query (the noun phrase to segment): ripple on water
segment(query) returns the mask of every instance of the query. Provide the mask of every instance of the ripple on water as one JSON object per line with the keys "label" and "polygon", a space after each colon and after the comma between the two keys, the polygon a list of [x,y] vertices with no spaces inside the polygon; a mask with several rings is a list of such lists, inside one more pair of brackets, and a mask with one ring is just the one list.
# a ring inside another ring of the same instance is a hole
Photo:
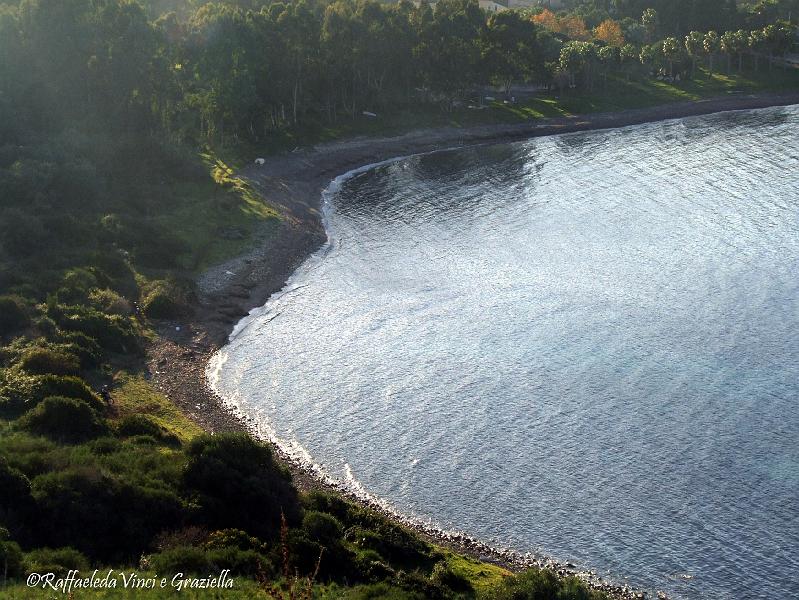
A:
{"label": "ripple on water", "polygon": [[342,480],[349,478],[406,513],[523,550],[536,549],[683,598],[787,597],[799,587],[799,514],[799,421],[796,404],[799,387],[799,108],[791,107],[720,115],[412,157],[381,166],[341,183],[329,199],[327,217],[332,246],[294,274],[289,292],[271,301],[226,347],[216,386],[249,413],[268,419],[277,437],[292,442]]}

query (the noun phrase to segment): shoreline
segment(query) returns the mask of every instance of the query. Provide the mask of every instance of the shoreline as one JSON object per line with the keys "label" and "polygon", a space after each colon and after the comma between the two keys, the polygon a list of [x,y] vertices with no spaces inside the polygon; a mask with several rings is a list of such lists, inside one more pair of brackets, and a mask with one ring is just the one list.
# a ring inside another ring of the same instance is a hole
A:
{"label": "shoreline", "polygon": [[[510,142],[542,136],[619,127],[713,113],[799,104],[799,91],[781,94],[744,94],[616,112],[550,119],[503,125],[418,130],[392,137],[362,138],[326,143],[309,149],[268,158],[263,166],[250,165],[239,173],[284,214],[277,233],[272,237],[256,236],[252,250],[204,272],[197,281],[198,295],[194,316],[186,321],[161,323],[158,328],[159,337],[148,349],[147,365],[153,385],[208,432],[242,431],[264,440],[256,422],[235,411],[208,386],[205,367],[215,352],[222,347],[234,326],[253,309],[262,306],[272,294],[280,291],[294,270],[327,241],[321,210],[322,193],[337,176],[368,164],[378,163],[397,157],[471,145]],[[304,491],[318,489],[342,494],[411,528],[427,540],[458,552],[517,571],[532,566],[548,568],[561,575],[575,575],[614,598],[644,598],[643,592],[599,578],[594,571],[581,571],[571,563],[495,548],[463,534],[452,534],[405,517],[373,497],[360,495],[324,479],[323,475],[299,463],[272,443],[278,461],[290,469],[296,486]]]}

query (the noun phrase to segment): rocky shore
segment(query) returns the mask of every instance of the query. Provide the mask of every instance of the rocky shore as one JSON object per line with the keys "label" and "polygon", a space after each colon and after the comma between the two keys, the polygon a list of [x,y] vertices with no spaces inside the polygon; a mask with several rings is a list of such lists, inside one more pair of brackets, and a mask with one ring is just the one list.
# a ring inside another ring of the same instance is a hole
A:
{"label": "rocky shore", "polygon": [[[207,386],[205,370],[209,359],[225,342],[236,323],[252,309],[263,305],[270,295],[280,290],[293,271],[327,240],[320,212],[321,193],[336,176],[360,166],[395,157],[465,145],[508,141],[546,135],[615,127],[716,112],[799,104],[799,92],[782,94],[740,95],[619,112],[540,120],[508,125],[484,126],[465,129],[447,128],[421,130],[394,137],[355,139],[330,143],[270,158],[262,165],[253,165],[240,172],[284,215],[277,233],[258,235],[251,251],[206,271],[197,281],[197,300],[192,319],[158,324],[159,337],[151,343],[148,353],[148,369],[153,384],[208,432],[243,431],[259,436],[257,424],[234,412]],[[370,496],[342,488],[278,450],[277,454],[289,468],[299,489],[333,489],[402,521],[436,544],[518,571],[531,566],[547,567],[561,574],[575,574],[615,598],[647,598],[643,592],[603,580],[594,572],[579,570],[575,565],[495,548],[464,535],[447,533],[406,519]]]}

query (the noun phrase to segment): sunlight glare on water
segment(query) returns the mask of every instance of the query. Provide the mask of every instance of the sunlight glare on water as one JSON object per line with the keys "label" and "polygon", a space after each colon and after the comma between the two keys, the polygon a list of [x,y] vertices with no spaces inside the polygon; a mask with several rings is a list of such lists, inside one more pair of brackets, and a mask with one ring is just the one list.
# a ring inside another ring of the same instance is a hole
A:
{"label": "sunlight glare on water", "polygon": [[269,425],[279,438],[299,444],[334,477],[346,478],[347,465],[360,484],[402,511],[515,549],[540,551],[678,598],[788,597],[799,588],[799,335],[799,106],[726,114],[412,157],[354,176],[329,198],[328,229],[333,243],[298,270],[284,293],[255,314],[223,350],[217,389]]}

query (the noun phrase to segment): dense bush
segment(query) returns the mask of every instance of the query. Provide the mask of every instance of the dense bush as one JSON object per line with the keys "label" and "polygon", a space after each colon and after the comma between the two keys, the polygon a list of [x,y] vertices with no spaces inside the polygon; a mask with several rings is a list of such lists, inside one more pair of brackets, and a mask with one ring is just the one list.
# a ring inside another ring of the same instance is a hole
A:
{"label": "dense bush", "polygon": [[74,268],[66,272],[61,283],[61,287],[57,290],[56,296],[59,303],[71,305],[85,303],[88,299],[90,291],[98,286],[97,276],[89,269],[83,268]]}
{"label": "dense bush", "polygon": [[81,332],[73,331],[56,331],[51,337],[66,345],[69,351],[77,356],[80,362],[81,368],[86,369],[94,368],[100,365],[102,357],[102,351],[100,346],[96,340]]}
{"label": "dense bush", "polygon": [[185,314],[187,310],[186,297],[185,293],[178,284],[172,281],[162,280],[157,280],[150,283],[144,288],[142,298],[142,308],[146,315],[152,318],[163,319],[176,318]]}
{"label": "dense bush", "polygon": [[0,217],[0,238],[4,251],[13,258],[23,258],[42,251],[43,247],[46,247],[47,232],[39,219],[35,216],[16,209],[12,209],[4,212]]}
{"label": "dense bush", "polygon": [[507,578],[486,596],[487,600],[547,600],[551,599],[564,600],[602,600],[606,597],[599,592],[590,590],[581,582],[575,578],[560,578],[552,571],[540,569],[531,569],[514,577]]}
{"label": "dense bush", "polygon": [[430,579],[436,585],[445,588],[457,593],[469,593],[474,591],[473,587],[468,579],[462,575],[454,572],[445,561],[441,561],[434,566]]}
{"label": "dense bush", "polygon": [[358,509],[353,516],[353,521],[358,524],[348,528],[346,536],[355,545],[361,548],[375,550],[388,562],[403,566],[426,564],[431,562],[430,547],[424,541],[402,526],[389,520],[381,515],[362,509]]}
{"label": "dense bush", "polygon": [[129,302],[115,291],[108,289],[94,289],[89,292],[88,301],[98,310],[105,313],[114,315],[127,316],[132,313],[132,308]]}
{"label": "dense bush", "polygon": [[191,546],[178,546],[180,547],[171,548],[152,555],[148,557],[148,566],[156,572],[163,575],[178,573],[206,574],[214,568],[206,552],[200,548]]}
{"label": "dense bush", "polygon": [[29,373],[42,375],[46,374],[61,375],[76,375],[80,369],[80,360],[73,354],[62,350],[40,347],[38,348],[34,347],[25,353],[20,361],[20,366]]}
{"label": "dense bush", "polygon": [[90,565],[88,560],[83,554],[71,547],[64,547],[56,549],[42,548],[26,553],[25,558],[25,570],[28,572],[45,573],[54,573],[58,576],[64,575],[71,570],[88,571]]}
{"label": "dense bush", "polygon": [[224,547],[210,550],[206,553],[208,560],[213,566],[216,572],[220,571],[224,569],[229,569],[233,575],[254,576],[261,574],[271,575],[275,572],[272,564],[268,557],[253,550],[245,550],[235,547]]}
{"label": "dense bush", "polygon": [[98,341],[103,348],[117,352],[129,352],[134,353],[140,351],[137,333],[133,324],[128,318],[117,315],[107,315],[93,308],[86,306],[66,306],[58,304],[51,304],[48,308],[48,314],[63,330],[80,332]]}
{"label": "dense bush", "polygon": [[16,332],[26,327],[29,323],[29,318],[21,300],[12,296],[0,296],[0,336]]}
{"label": "dense bush", "polygon": [[181,523],[187,509],[175,493],[165,488],[163,481],[150,483],[151,487],[144,482],[137,484],[112,477],[95,467],[70,468],[36,477],[32,483],[32,491],[38,507],[37,534],[40,545],[60,546],[71,545],[91,558],[106,561],[130,561],[138,558],[146,550],[157,533]]}
{"label": "dense bush", "polygon": [[24,576],[23,555],[19,544],[10,539],[10,532],[0,525],[0,587],[3,586],[8,578],[14,578]]}
{"label": "dense bush", "polygon": [[304,514],[302,524],[302,528],[310,539],[323,545],[329,547],[339,544],[343,534],[343,528],[340,522],[333,516],[322,512],[314,511],[309,511]]}
{"label": "dense bush", "polygon": [[89,261],[93,266],[93,271],[96,275],[102,272],[102,277],[97,276],[110,288],[124,297],[133,298],[138,296],[138,287],[133,270],[121,251],[114,249],[109,251],[99,252],[89,256]]}
{"label": "dense bush", "polygon": [[27,477],[19,471],[9,465],[5,457],[0,456],[0,522],[6,525],[16,536],[21,533],[28,515],[33,511],[33,500],[31,494],[31,484]]}
{"label": "dense bush", "polygon": [[119,422],[116,427],[116,433],[122,437],[145,436],[149,436],[158,441],[173,445],[180,445],[179,439],[157,423],[151,418],[145,415],[128,415]]}
{"label": "dense bush", "polygon": [[299,522],[300,508],[296,490],[291,484],[290,476],[283,468],[276,464],[268,447],[242,434],[224,434],[212,436],[202,436],[192,441],[187,450],[189,461],[183,476],[184,491],[198,505],[203,524],[217,529],[234,528],[241,529],[264,540],[275,539],[280,527],[282,512],[290,524]]}
{"label": "dense bush", "polygon": [[107,432],[107,426],[97,413],[86,401],[75,398],[68,398],[60,396],[52,396],[45,399],[39,404],[20,418],[17,424],[22,428],[32,433],[46,437],[56,441],[71,443],[81,442],[102,435]]}
{"label": "dense bush", "polygon": [[76,398],[84,401],[97,411],[101,411],[105,409],[105,403],[83,380],[77,377],[70,376],[45,375],[35,379],[31,389],[34,401],[39,402],[45,398],[51,396],[62,396],[70,398]]}
{"label": "dense bush", "polygon": [[256,538],[239,529],[226,529],[212,532],[208,537],[205,543],[205,549],[216,549],[230,547],[234,547],[243,550],[253,550],[264,553],[267,552],[267,545]]}
{"label": "dense bush", "polygon": [[77,377],[70,376],[44,375],[31,375],[17,369],[0,369],[0,416],[11,419],[19,417],[23,413],[32,409],[45,398],[51,396],[61,396],[83,400],[96,410],[100,411],[104,410],[105,404],[88,386],[84,381]]}

